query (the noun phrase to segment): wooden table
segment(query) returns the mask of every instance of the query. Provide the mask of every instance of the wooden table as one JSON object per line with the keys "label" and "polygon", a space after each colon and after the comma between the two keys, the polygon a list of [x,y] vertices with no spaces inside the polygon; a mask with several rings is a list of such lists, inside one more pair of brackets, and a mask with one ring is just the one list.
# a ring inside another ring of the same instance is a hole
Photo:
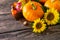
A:
{"label": "wooden table", "polygon": [[[32,33],[31,29],[32,30],[29,26],[25,26],[22,24],[24,21],[24,19],[21,19],[20,21],[16,21],[11,14],[10,9],[11,9],[10,4],[11,4],[15,1],[18,1],[16,0],[0,0],[0,40],[60,40],[60,24],[58,24],[55,26],[50,27],[49,30],[48,29],[45,33],[41,34],[37,34],[39,35]],[[23,21],[21,21],[21,20],[22,20]]]}

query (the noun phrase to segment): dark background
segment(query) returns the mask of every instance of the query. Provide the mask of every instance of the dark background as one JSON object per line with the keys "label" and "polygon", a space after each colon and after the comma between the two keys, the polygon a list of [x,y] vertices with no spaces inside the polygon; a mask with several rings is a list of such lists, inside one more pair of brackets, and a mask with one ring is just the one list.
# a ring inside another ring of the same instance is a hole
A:
{"label": "dark background", "polygon": [[[18,1],[18,0],[0,0],[0,40],[60,40],[60,24],[58,24],[56,26],[52,26],[47,31],[41,34],[39,34],[38,35],[33,33],[32,33],[32,29],[31,30],[29,26],[24,26],[23,23],[25,20],[24,19],[21,19],[20,21],[17,21],[13,18],[13,16],[11,15],[11,11],[10,10],[11,10],[11,5],[14,1]],[[22,21],[21,21],[22,20]]]}

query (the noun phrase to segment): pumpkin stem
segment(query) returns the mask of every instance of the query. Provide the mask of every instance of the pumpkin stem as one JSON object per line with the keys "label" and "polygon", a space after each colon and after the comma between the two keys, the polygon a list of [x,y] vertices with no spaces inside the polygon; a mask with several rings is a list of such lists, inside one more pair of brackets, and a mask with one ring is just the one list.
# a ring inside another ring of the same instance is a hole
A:
{"label": "pumpkin stem", "polygon": [[37,9],[35,5],[32,3],[32,7],[35,11]]}

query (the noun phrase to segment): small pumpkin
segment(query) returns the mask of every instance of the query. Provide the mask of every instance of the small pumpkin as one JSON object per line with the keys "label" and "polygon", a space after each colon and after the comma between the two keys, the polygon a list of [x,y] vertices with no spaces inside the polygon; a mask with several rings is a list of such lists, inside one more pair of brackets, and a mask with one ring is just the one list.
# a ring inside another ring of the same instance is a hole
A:
{"label": "small pumpkin", "polygon": [[58,10],[60,13],[60,0],[47,0],[44,5],[45,6],[49,8],[54,8]]}
{"label": "small pumpkin", "polygon": [[23,14],[24,18],[25,18],[29,21],[33,21],[38,18],[42,18],[44,13],[43,8],[42,10],[42,5],[40,3],[33,1],[29,1],[23,8]]}
{"label": "small pumpkin", "polygon": [[17,3],[18,2],[14,2],[11,6],[11,10],[13,17],[17,12],[17,11],[15,7],[16,7]]}

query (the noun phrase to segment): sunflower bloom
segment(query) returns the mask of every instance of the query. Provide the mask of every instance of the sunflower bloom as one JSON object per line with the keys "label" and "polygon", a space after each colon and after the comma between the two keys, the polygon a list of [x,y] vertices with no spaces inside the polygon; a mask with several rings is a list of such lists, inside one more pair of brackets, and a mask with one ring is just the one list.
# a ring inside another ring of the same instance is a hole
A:
{"label": "sunflower bloom", "polygon": [[46,24],[44,24],[44,21],[39,19],[37,19],[36,21],[35,19],[33,26],[32,25],[33,29],[33,32],[38,33],[39,33],[43,32],[46,28]]}
{"label": "sunflower bloom", "polygon": [[52,9],[47,10],[47,11],[44,16],[44,18],[47,24],[50,25],[54,25],[58,23],[59,17],[59,12],[56,10],[52,8]]}

